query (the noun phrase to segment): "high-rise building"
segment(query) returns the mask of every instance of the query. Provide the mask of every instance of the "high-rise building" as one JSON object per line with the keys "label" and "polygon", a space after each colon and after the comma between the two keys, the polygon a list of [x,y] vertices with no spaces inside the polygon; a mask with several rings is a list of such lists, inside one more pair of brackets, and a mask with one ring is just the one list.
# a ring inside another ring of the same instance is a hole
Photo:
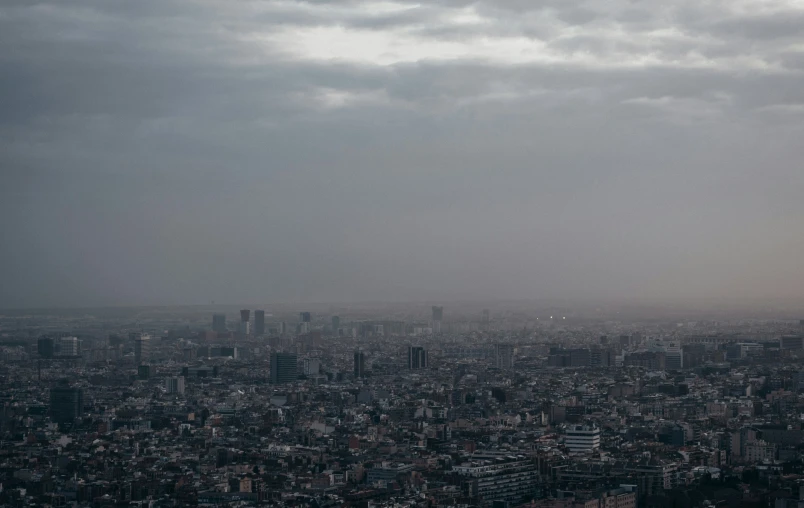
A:
{"label": "high-rise building", "polygon": [[226,314],[214,314],[212,322],[212,330],[217,333],[224,333],[227,331],[226,324]]}
{"label": "high-rise building", "polygon": [[443,316],[443,306],[432,306],[432,329],[434,334],[438,334],[441,333],[442,324]]}
{"label": "high-rise building", "polygon": [[167,394],[184,394],[185,390],[185,379],[182,375],[178,377],[173,377],[165,379],[165,386]]}
{"label": "high-rise building", "polygon": [[683,356],[683,351],[679,343],[668,343],[664,348],[665,358],[665,368],[668,370],[680,370],[684,367]]}
{"label": "high-rise building", "polygon": [[242,322],[250,322],[250,310],[248,309],[241,309],[240,312],[241,319],[239,320]]}
{"label": "high-rise building", "polygon": [[254,329],[254,334],[260,336],[265,334],[265,310],[255,310]]}
{"label": "high-rise building", "polygon": [[271,360],[270,371],[272,384],[281,384],[293,382],[297,379],[297,355],[294,353],[287,353],[275,352],[271,354]]}
{"label": "high-rise building", "polygon": [[306,358],[303,362],[303,370],[305,376],[314,376],[319,374],[320,370],[320,359],[316,358]]}
{"label": "high-rise building", "polygon": [[577,425],[569,427],[566,432],[564,443],[567,448],[573,452],[590,452],[600,448],[600,429],[597,427],[592,427]]}
{"label": "high-rise building", "polygon": [[333,335],[338,335],[338,331],[340,327],[340,317],[338,316],[332,316],[331,319],[331,323]]}
{"label": "high-rise building", "polygon": [[495,348],[495,366],[499,369],[512,369],[514,366],[514,346],[510,344],[497,344]]}
{"label": "high-rise building", "polygon": [[354,378],[360,378],[365,377],[365,354],[359,350],[354,352]]}
{"label": "high-rise building", "polygon": [[134,344],[135,364],[140,365],[150,361],[151,343],[151,337],[147,334],[140,334],[134,338]]}
{"label": "high-rise building", "polygon": [[490,310],[488,309],[483,309],[482,314],[482,329],[487,331],[490,330]]}
{"label": "high-rise building", "polygon": [[419,346],[409,346],[408,351],[408,369],[427,369],[428,365],[427,356],[427,352],[423,347]]}
{"label": "high-rise building", "polygon": [[55,351],[55,342],[52,338],[48,337],[42,337],[38,339],[37,346],[38,355],[42,358],[53,358]]}
{"label": "high-rise building", "polygon": [[310,323],[311,321],[311,313],[309,312],[300,312],[300,317],[299,321],[303,323]]}
{"label": "high-rise building", "polygon": [[251,323],[248,321],[239,321],[238,326],[237,333],[242,336],[247,336],[251,334]]}
{"label": "high-rise building", "polygon": [[780,338],[780,348],[787,350],[801,350],[804,346],[804,341],[802,340],[802,336],[796,335],[787,335]]}
{"label": "high-rise building", "polygon": [[79,356],[80,352],[80,343],[78,337],[61,337],[58,342],[59,344],[59,356],[66,357],[75,357]]}
{"label": "high-rise building", "polygon": [[62,381],[56,386],[50,389],[50,404],[49,406],[51,419],[55,422],[61,425],[70,424],[80,417],[83,411],[83,393],[81,388],[75,387],[71,387],[66,381]]}

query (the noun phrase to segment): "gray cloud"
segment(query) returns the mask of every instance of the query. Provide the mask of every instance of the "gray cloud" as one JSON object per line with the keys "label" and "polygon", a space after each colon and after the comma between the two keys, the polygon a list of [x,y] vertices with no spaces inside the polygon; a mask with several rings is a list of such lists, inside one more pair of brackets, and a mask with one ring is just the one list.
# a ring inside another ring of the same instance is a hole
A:
{"label": "gray cloud", "polygon": [[804,102],[800,19],[804,12],[795,2],[773,1],[754,13],[745,2],[669,2],[659,5],[628,1],[565,2],[484,1],[392,2],[195,1],[190,3],[86,1],[4,2],[0,10],[0,219],[7,247],[0,251],[0,268],[5,287],[0,306],[449,298],[588,297],[592,298],[799,297],[804,202],[800,199]]}

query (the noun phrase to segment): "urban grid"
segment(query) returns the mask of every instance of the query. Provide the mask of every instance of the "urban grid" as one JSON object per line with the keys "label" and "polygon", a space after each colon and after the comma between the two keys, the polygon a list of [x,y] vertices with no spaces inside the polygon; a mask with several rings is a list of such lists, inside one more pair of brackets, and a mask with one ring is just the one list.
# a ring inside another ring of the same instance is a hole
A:
{"label": "urban grid", "polygon": [[633,319],[629,321],[567,309],[483,308],[403,305],[327,312],[251,310],[151,309],[7,314],[2,317],[2,460],[0,502],[8,506],[339,506],[609,508],[731,506],[790,508],[804,506],[804,321]]}

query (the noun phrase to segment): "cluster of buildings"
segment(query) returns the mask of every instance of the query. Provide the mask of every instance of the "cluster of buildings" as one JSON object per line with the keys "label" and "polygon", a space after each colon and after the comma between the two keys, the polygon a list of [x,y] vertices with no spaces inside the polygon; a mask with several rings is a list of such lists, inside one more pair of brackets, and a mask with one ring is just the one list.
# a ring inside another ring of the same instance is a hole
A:
{"label": "cluster of buildings", "polygon": [[576,317],[551,319],[519,313],[505,318],[517,324],[499,327],[502,318],[488,309],[447,322],[441,306],[418,312],[385,310],[354,316],[306,312],[277,315],[260,310],[201,316],[179,312],[162,315],[63,321],[49,316],[25,323],[0,317],[0,380],[5,388],[0,398],[0,504],[11,506],[354,506],[606,508],[736,506],[799,508],[804,501],[804,347],[799,322],[775,321],[676,322],[651,320],[627,322]]}

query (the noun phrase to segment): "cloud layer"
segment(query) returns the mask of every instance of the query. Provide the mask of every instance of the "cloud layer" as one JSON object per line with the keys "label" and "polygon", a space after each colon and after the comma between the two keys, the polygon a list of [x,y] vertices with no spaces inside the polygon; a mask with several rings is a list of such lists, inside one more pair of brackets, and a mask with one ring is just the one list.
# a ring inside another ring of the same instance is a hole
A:
{"label": "cloud layer", "polygon": [[435,2],[263,1],[82,1],[5,1],[0,8],[0,214],[5,247],[0,250],[0,274],[4,283],[0,306],[407,299],[568,297],[676,299],[698,297],[799,298],[804,276],[801,266],[804,174],[804,1],[602,1],[444,0]]}

